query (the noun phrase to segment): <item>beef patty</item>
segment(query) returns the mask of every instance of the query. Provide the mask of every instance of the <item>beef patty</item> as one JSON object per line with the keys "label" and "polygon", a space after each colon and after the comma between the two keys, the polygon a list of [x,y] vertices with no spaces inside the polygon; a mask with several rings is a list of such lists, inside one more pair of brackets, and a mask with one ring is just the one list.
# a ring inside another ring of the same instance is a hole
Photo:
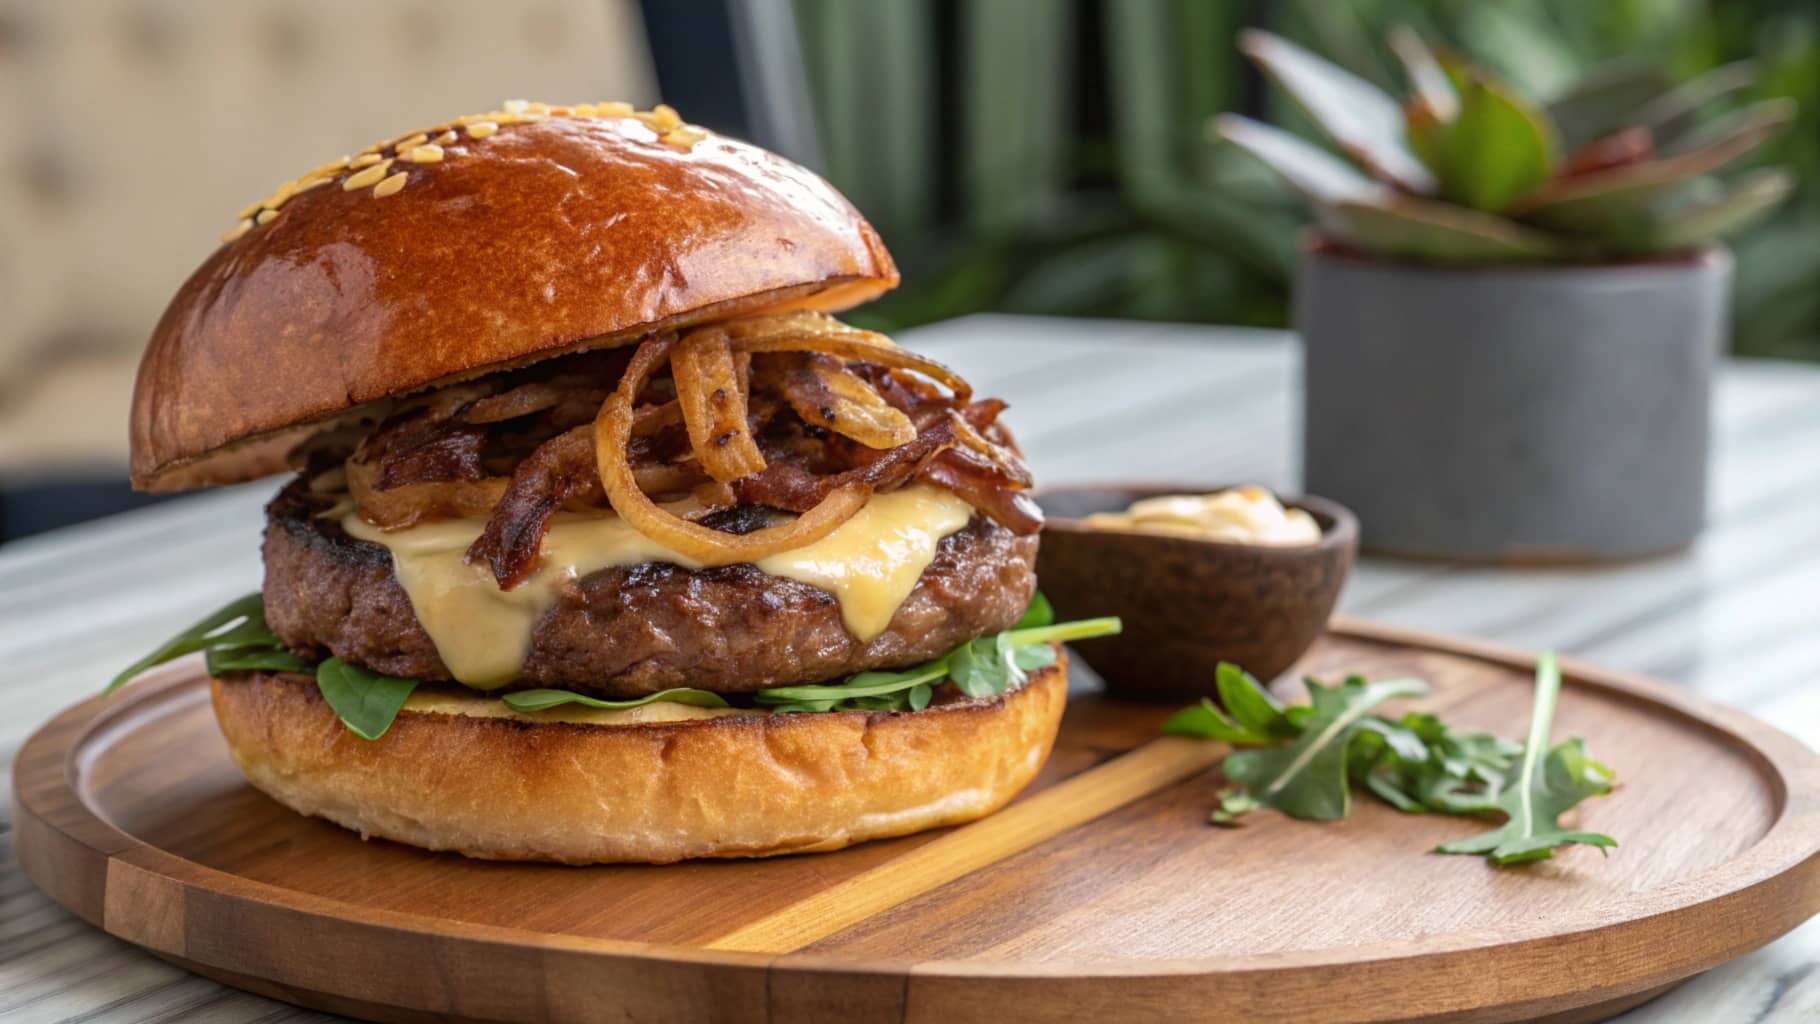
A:
{"label": "beef patty", "polygon": [[[903,667],[940,656],[966,641],[1016,624],[1033,592],[1037,536],[1021,537],[978,515],[963,530],[948,536],[884,632],[863,645],[846,631],[837,599],[816,587],[764,573],[747,564],[696,571],[661,562],[601,570],[570,584],[534,628],[531,648],[519,678],[505,689],[560,687],[608,697],[634,697],[681,685],[732,694],[783,685],[828,681],[867,669]],[[264,601],[271,630],[299,654],[318,659],[331,655],[385,674],[433,682],[452,679],[396,577],[388,549],[348,536],[299,479],[283,490],[266,509]]]}

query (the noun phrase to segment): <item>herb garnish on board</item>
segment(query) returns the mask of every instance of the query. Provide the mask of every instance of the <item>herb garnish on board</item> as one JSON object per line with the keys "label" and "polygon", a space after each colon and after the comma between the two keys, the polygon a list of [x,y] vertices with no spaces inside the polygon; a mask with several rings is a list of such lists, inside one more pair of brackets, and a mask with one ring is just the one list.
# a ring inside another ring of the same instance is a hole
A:
{"label": "herb garnish on board", "polygon": [[[936,688],[950,681],[969,698],[1002,694],[1057,659],[1051,644],[1118,633],[1119,619],[1107,618],[1056,624],[1048,601],[1038,592],[1017,627],[996,635],[979,638],[929,663],[904,670],[860,672],[840,684],[782,687],[757,691],[752,697],[757,705],[772,712],[816,712],[849,710],[914,711],[928,707]],[[373,741],[386,734],[419,681],[386,676],[332,657],[314,666],[288,650],[266,625],[261,594],[250,594],[231,603],[194,624],[115,677],[106,688],[108,693],[153,666],[199,651],[205,652],[210,674],[258,669],[313,674],[323,697],[352,734]],[[618,711],[661,702],[707,707],[730,707],[724,696],[702,689],[676,688],[633,699],[609,700],[562,689],[539,689],[506,693],[499,699],[514,712],[533,713],[567,705]]]}
{"label": "herb garnish on board", "polygon": [[1538,661],[1528,740],[1521,745],[1485,733],[1451,728],[1430,713],[1410,712],[1394,719],[1372,712],[1388,699],[1427,696],[1429,688],[1418,680],[1367,681],[1354,675],[1335,687],[1305,679],[1311,703],[1285,707],[1239,667],[1221,663],[1215,678],[1224,712],[1209,699],[1175,714],[1164,725],[1164,733],[1215,740],[1246,748],[1227,756],[1222,769],[1230,784],[1210,818],[1215,825],[1230,825],[1256,809],[1269,806],[1299,819],[1338,820],[1349,812],[1353,786],[1362,787],[1403,813],[1504,814],[1503,825],[1479,835],[1441,845],[1437,853],[1482,854],[1499,866],[1545,859],[1563,845],[1617,846],[1609,835],[1560,828],[1557,818],[1587,798],[1610,792],[1614,774],[1587,755],[1579,738],[1547,746],[1561,682],[1557,658],[1545,653]]}

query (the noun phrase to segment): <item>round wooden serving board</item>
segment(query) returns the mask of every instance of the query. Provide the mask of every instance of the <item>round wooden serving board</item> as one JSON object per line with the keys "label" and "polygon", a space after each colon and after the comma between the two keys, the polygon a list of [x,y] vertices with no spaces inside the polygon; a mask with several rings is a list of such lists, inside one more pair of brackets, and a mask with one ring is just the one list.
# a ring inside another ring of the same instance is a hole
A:
{"label": "round wooden serving board", "polygon": [[[1622,845],[1608,858],[1584,847],[1519,870],[1424,851],[1485,826],[1441,816],[1405,816],[1364,798],[1346,822],[1316,825],[1262,812],[1240,830],[1208,827],[1220,746],[1157,736],[1167,710],[1077,696],[1042,778],[1008,810],[971,826],[823,854],[758,861],[590,868],[483,863],[371,841],[289,812],[243,783],[216,732],[199,666],[184,662],[107,700],[92,699],[62,714],[26,743],[15,766],[17,845],[25,872],[54,898],[99,927],[209,977],[295,1003],[377,1019],[966,1021],[1185,1018],[1293,1021],[1599,1019],[1778,936],[1820,910],[1820,758],[1778,730],[1665,685],[1568,664],[1555,736],[1579,735],[1620,774],[1621,789],[1584,806],[1579,825],[1616,836]],[[1315,675],[1421,675],[1436,687],[1427,705],[1459,723],[1521,736],[1530,702],[1531,658],[1472,644],[1344,622],[1297,667]]]}

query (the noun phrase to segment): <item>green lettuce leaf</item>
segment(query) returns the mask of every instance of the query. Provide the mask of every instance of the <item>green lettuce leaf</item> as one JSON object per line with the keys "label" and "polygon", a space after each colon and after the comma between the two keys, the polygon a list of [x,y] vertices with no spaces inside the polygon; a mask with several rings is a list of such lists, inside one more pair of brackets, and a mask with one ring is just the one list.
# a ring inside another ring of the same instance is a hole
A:
{"label": "green lettuce leaf", "polygon": [[317,681],[321,694],[351,732],[365,740],[377,740],[388,731],[406,700],[419,684],[414,680],[385,676],[331,657],[318,666]]}

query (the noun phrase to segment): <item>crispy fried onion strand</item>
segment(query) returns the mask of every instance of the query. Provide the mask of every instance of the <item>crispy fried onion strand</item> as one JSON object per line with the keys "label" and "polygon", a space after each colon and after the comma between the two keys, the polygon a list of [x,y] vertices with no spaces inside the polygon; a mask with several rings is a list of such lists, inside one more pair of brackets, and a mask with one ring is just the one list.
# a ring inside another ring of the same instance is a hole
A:
{"label": "crispy fried onion strand", "polygon": [[872,449],[889,449],[910,443],[917,438],[917,430],[907,415],[893,406],[873,386],[832,357],[817,353],[780,355],[772,383],[804,422],[838,433]]}
{"label": "crispy fried onion strand", "polygon": [[677,398],[693,451],[706,473],[717,481],[727,482],[755,473],[765,468],[765,460],[749,430],[747,398],[725,330],[707,327],[687,334],[671,351],[670,362]]}
{"label": "crispy fried onion strand", "polygon": [[971,387],[964,378],[943,364],[900,348],[883,335],[850,327],[823,315],[800,313],[773,317],[756,317],[731,321],[724,325],[735,352],[792,352],[811,351],[892,368],[909,369],[937,381],[952,392],[956,403],[964,405],[971,399]]}
{"label": "crispy fried onion strand", "polygon": [[598,472],[610,505],[642,534],[707,567],[755,561],[776,553],[806,546],[826,536],[862,509],[873,488],[858,482],[837,488],[812,509],[788,524],[764,528],[744,535],[728,534],[693,523],[658,506],[640,490],[626,453],[631,437],[634,398],[657,368],[670,356],[675,343],[667,338],[641,343],[617,390],[603,404],[594,425],[594,446]]}

